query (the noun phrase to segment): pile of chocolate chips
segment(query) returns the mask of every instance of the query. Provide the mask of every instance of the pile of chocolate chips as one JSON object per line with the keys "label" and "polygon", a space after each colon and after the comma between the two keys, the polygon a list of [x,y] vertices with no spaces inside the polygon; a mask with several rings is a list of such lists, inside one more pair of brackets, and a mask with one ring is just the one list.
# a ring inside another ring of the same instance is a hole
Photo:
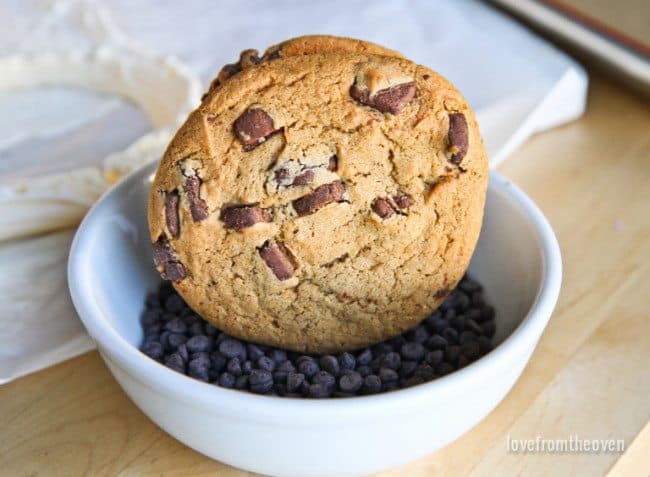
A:
{"label": "pile of chocolate chips", "polygon": [[168,282],[162,282],[157,293],[149,294],[141,320],[145,336],[140,351],[170,368],[193,378],[225,387],[261,394],[289,397],[324,398],[375,394],[416,385],[450,373],[469,364],[492,350],[491,340],[496,330],[494,308],[485,302],[481,285],[465,276],[457,288],[451,293],[442,305],[419,325],[394,338],[355,352],[321,356],[302,354],[235,339],[209,324],[191,310]]}

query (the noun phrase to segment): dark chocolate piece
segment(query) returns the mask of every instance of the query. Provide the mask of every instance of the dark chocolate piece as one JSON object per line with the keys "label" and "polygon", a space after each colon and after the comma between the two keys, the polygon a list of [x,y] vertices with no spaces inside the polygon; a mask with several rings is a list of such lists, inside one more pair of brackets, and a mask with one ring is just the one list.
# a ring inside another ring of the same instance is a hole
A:
{"label": "dark chocolate piece", "polygon": [[240,231],[261,222],[271,222],[272,219],[270,211],[262,208],[257,205],[238,205],[223,209],[221,213],[220,219],[224,224],[224,228]]}
{"label": "dark chocolate piece", "polygon": [[411,82],[401,84],[380,90],[371,96],[367,88],[363,89],[354,84],[350,87],[350,95],[360,103],[378,110],[385,113],[397,114],[412,100],[415,95],[416,90],[415,83]]}
{"label": "dark chocolate piece", "polygon": [[311,193],[293,201],[293,206],[299,216],[304,216],[312,214],[331,203],[342,202],[344,198],[345,188],[342,182],[338,181],[322,185],[317,188]]}

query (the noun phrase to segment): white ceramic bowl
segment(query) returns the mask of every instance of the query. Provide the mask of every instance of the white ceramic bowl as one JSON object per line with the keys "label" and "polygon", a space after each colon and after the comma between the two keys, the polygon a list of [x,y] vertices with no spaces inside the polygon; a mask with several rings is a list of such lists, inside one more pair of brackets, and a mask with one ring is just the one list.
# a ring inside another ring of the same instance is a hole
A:
{"label": "white ceramic bowl", "polygon": [[449,443],[477,424],[503,399],[525,367],[554,309],[561,284],[561,261],[559,248],[551,227],[534,204],[518,188],[496,173],[491,174],[484,225],[470,271],[485,287],[488,299],[497,308],[497,347],[487,355],[463,369],[429,383],[386,394],[346,399],[306,400],[261,396],[221,388],[185,377],[146,357],[137,348],[143,335],[138,321],[146,292],[155,289],[159,278],[152,265],[151,248],[146,222],[146,201],[155,164],[131,175],[107,193],[90,211],[78,230],[69,256],[69,287],[77,311],[113,375],[136,405],[165,431],[201,453],[237,467],[266,474],[288,476],[323,476],[368,474],[419,458]]}

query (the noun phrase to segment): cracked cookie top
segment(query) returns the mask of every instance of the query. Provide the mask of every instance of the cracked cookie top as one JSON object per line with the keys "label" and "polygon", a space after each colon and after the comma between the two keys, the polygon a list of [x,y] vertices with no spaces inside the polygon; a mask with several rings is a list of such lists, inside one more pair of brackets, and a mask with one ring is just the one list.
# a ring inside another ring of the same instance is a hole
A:
{"label": "cracked cookie top", "polygon": [[222,330],[240,338],[299,351],[330,352],[357,348],[397,335],[429,315],[464,274],[477,241],[482,218],[487,180],[487,160],[473,113],[459,92],[441,76],[406,59],[357,53],[330,53],[281,57],[241,71],[210,92],[177,133],[165,153],[152,186],[149,205],[149,222],[156,266],[163,276],[171,280],[191,307]]}

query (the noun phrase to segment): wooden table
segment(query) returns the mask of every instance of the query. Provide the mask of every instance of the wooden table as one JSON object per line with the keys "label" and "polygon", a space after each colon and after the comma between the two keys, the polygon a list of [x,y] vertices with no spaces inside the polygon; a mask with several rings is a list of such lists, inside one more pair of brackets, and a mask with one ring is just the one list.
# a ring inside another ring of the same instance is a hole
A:
{"label": "wooden table", "polygon": [[[485,476],[517,475],[564,476],[599,475],[626,476],[650,474],[650,185],[650,104],[596,75],[592,80],[587,114],[578,122],[535,136],[498,169],[527,191],[546,214],[559,237],[565,268],[563,286],[558,307],[524,374],[504,401],[481,424],[451,445],[423,459],[386,473],[382,476],[476,475]],[[180,444],[159,429],[132,404],[113,379],[95,351],[0,387],[0,475],[204,475],[237,476],[250,475],[209,459]],[[539,435],[544,438],[570,438],[625,439],[627,447],[623,454],[520,455],[507,452],[507,439],[534,439]]]}

